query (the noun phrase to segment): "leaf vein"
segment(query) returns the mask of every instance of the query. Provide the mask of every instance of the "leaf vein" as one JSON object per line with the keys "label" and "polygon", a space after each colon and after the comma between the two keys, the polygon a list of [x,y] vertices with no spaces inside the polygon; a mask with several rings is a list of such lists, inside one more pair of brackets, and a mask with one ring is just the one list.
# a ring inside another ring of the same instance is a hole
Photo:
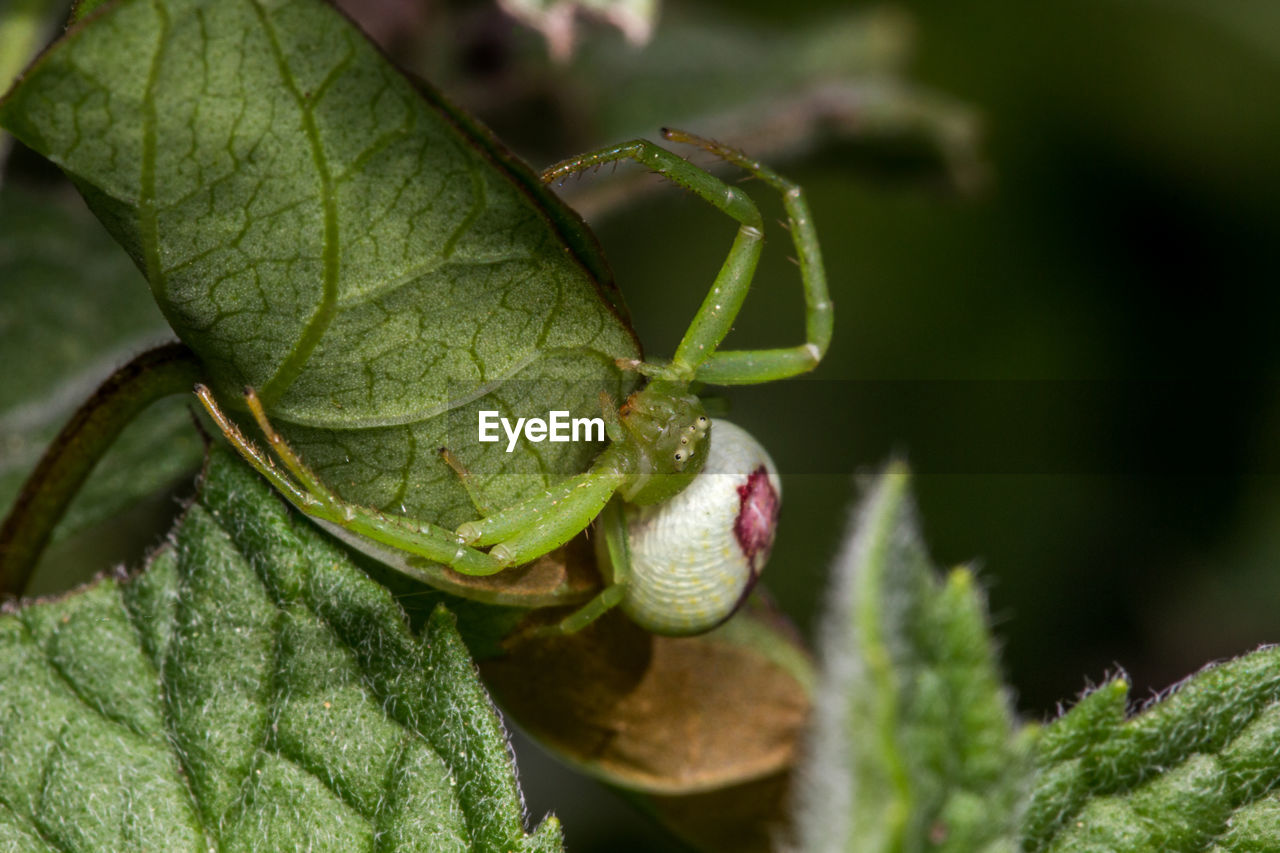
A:
{"label": "leaf vein", "polygon": [[[72,848],[62,840],[60,836],[52,834],[42,818],[42,814],[44,807],[44,797],[49,788],[50,780],[49,775],[52,769],[55,749],[47,749],[45,753],[41,769],[39,785],[39,801],[32,818],[32,822],[41,838],[47,842],[52,847],[62,853],[72,853]],[[51,743],[57,743],[62,739],[69,727],[69,723],[64,722],[57,735],[51,739]]]}
{"label": "leaf vein", "polygon": [[[207,841],[211,836],[196,792],[192,786],[190,769],[185,760],[185,753],[175,739],[173,721],[170,704],[167,700],[167,686],[164,680],[163,669],[163,662],[153,659],[150,654],[142,655],[147,661],[158,683],[160,699],[159,708],[164,720],[164,740],[171,753],[179,771],[177,775],[182,786],[187,795],[191,810],[203,840]],[[143,616],[129,605],[128,599],[124,594],[124,588],[120,586],[120,600],[126,614],[127,621],[134,633],[139,649],[146,650],[146,644],[143,638],[143,629],[139,621]]]}
{"label": "leaf vein", "polygon": [[321,185],[320,199],[323,219],[322,258],[322,294],[314,312],[298,335],[298,339],[278,367],[275,374],[265,382],[258,393],[268,409],[298,377],[336,315],[339,265],[339,229],[334,188],[313,112],[306,98],[301,91],[286,60],[274,24],[258,2],[250,3],[262,26],[283,83],[299,107],[304,133],[311,149],[312,157]]}
{"label": "leaf vein", "polygon": [[459,241],[472,227],[487,207],[488,203],[486,191],[483,179],[476,168],[471,167],[466,170],[472,186],[473,198],[472,205],[462,220],[446,240],[440,252],[440,257],[446,260],[451,257]]}
{"label": "leaf vein", "polygon": [[27,635],[38,650],[47,668],[83,707],[98,717],[126,729],[131,733],[150,740],[149,736],[144,732],[138,731],[130,721],[108,711],[84,695],[78,685],[50,655],[44,643],[39,641],[32,630],[25,612],[20,611],[17,616]]}

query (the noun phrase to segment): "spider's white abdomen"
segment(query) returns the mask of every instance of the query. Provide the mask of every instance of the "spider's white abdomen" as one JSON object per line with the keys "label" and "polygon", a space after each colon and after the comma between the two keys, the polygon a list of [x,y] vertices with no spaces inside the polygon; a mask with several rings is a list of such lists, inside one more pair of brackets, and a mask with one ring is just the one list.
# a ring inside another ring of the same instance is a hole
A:
{"label": "spider's white abdomen", "polygon": [[734,612],[754,584],[768,558],[773,541],[782,486],[773,462],[763,447],[748,432],[725,420],[715,419],[706,465],[690,485],[670,500],[653,506],[627,506],[628,535],[631,569],[621,607],[637,624],[656,633],[675,635],[703,632],[719,624]]}

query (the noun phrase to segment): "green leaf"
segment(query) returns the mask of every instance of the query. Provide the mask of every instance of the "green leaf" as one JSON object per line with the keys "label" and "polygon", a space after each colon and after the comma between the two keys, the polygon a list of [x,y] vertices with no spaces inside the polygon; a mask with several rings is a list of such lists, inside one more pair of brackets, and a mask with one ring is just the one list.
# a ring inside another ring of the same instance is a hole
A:
{"label": "green leaf", "polygon": [[270,849],[411,850],[559,850],[559,826],[549,818],[532,837],[524,832],[521,801],[502,727],[446,610],[435,612],[420,638],[412,635],[396,602],[310,527],[294,518],[258,477],[229,455],[214,451],[199,496],[147,571],[129,580],[106,579],[61,599],[38,602],[0,616],[0,825],[30,843],[29,849],[265,850]]}
{"label": "green leaf", "polygon": [[1017,828],[1030,768],[1026,739],[1016,734],[1009,696],[1000,679],[981,595],[968,569],[956,569],[943,581],[936,576],[920,539],[910,500],[906,467],[895,462],[876,481],[856,515],[852,536],[837,564],[821,646],[824,672],[816,696],[815,726],[803,782],[799,822],[802,849],[814,851],[1016,851]]}
{"label": "green leaf", "polygon": [[105,5],[111,0],[77,0],[73,4],[70,16],[69,22],[74,23],[80,21],[100,7]]}
{"label": "green leaf", "polygon": [[[172,337],[135,267],[74,197],[59,199],[8,189],[0,192],[0,364],[21,364],[24,369],[0,371],[0,514],[6,511],[47,445],[78,405],[116,368],[137,353]],[[198,467],[203,449],[184,400],[157,403],[123,433],[118,443],[101,461],[55,532],[55,541],[103,521],[190,475]],[[107,568],[95,565],[89,573]]]}
{"label": "green leaf", "polygon": [[234,407],[244,384],[256,386],[276,424],[313,468],[347,499],[455,527],[475,514],[469,497],[434,450],[448,445],[498,506],[584,468],[600,448],[585,443],[527,444],[515,454],[477,440],[477,411],[494,408],[509,417],[545,415],[549,406],[595,415],[602,389],[619,396],[631,387],[614,360],[640,354],[603,265],[581,224],[490,138],[432,94],[410,84],[346,19],[320,0],[292,3],[122,0],[83,19],[43,56],[0,107],[0,124],[74,176],[93,209],[139,264],[171,326],[200,357],[221,400]]}
{"label": "green leaf", "polygon": [[1265,648],[1234,660],[1205,668],[1131,718],[1125,719],[1129,686],[1122,676],[1086,694],[1077,705],[1046,728],[1037,749],[1038,777],[1023,831],[1027,851],[1258,851],[1280,849],[1280,761],[1280,648]]}

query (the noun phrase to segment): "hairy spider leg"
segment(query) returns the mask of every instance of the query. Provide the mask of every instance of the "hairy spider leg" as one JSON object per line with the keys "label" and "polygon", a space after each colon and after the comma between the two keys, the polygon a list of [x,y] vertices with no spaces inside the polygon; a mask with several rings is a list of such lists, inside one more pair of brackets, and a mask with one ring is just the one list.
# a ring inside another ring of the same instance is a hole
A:
{"label": "hairy spider leg", "polygon": [[272,448],[296,481],[279,470],[269,456],[243,434],[235,423],[222,411],[208,388],[200,383],[194,391],[213,420],[242,457],[272,483],[290,503],[306,514],[335,524],[374,541],[444,564],[463,574],[484,575],[498,572],[505,566],[492,556],[461,543],[457,535],[443,527],[347,503],[322,484],[275,430],[252,389],[246,389],[246,403]]}
{"label": "hairy spider leg", "polygon": [[[457,535],[467,544],[481,546],[495,545],[488,553],[506,565],[519,565],[563,544],[591,523],[621,482],[627,480],[626,463],[605,452],[587,473],[572,478],[503,510],[493,511],[475,477],[451,451],[441,447],[440,457],[458,476],[482,518],[458,527]],[[614,443],[625,439],[615,403],[608,391],[600,391],[599,400],[608,438]]]}
{"label": "hairy spider leg", "polygon": [[761,251],[763,240],[763,220],[753,200],[744,192],[728,185],[710,173],[646,139],[637,140],[584,153],[549,167],[540,176],[546,184],[599,165],[629,159],[637,162],[698,196],[738,222],[739,228],[729,252],[707,296],[698,310],[672,360],[669,364],[631,363],[624,365],[646,376],[687,384],[729,331],[745,297]]}
{"label": "hairy spider leg", "polygon": [[682,131],[663,128],[663,137],[674,142],[695,145],[737,166],[781,193],[800,271],[805,303],[806,342],[795,347],[757,350],[715,351],[697,368],[696,379],[709,384],[755,384],[792,377],[814,368],[826,353],[833,333],[834,310],[829,295],[816,229],[802,188],[763,164],[728,146]]}
{"label": "hairy spider leg", "polygon": [[631,470],[614,444],[604,450],[586,473],[572,477],[499,512],[460,526],[457,533],[468,545],[478,546],[493,545],[488,554],[504,565],[519,565],[564,544],[588,526],[599,514],[619,487],[631,477]]}
{"label": "hairy spider leg", "polygon": [[[609,392],[601,391],[599,398],[607,435],[613,444],[600,455],[588,471],[533,495],[508,508],[490,514],[481,509],[482,518],[459,526],[457,534],[468,546],[493,546],[488,553],[504,565],[520,565],[564,544],[592,523],[621,485],[631,478],[631,466],[615,446],[625,439],[615,402]],[[473,490],[466,482],[471,476],[450,454],[444,460],[462,477],[469,493]]]}
{"label": "hairy spider leg", "polygon": [[730,252],[669,364],[631,363],[625,365],[647,376],[687,383],[693,379],[714,384],[754,384],[794,376],[814,368],[825,354],[832,336],[833,313],[815,227],[801,187],[737,150],[683,131],[664,129],[663,136],[671,141],[698,146],[751,174],[781,193],[798,258],[805,301],[806,343],[788,348],[716,352],[730,330],[744,300],[755,271],[763,237],[761,215],[749,196],[682,158],[644,139],[585,153],[557,164],[542,172],[544,182],[554,181],[603,163],[633,159],[692,192],[738,221],[740,226]]}

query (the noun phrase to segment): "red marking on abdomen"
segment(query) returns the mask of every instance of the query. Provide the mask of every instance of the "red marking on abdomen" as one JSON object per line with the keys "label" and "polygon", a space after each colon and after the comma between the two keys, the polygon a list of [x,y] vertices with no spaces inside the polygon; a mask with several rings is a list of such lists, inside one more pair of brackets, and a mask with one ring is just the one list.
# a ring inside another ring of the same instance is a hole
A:
{"label": "red marking on abdomen", "polygon": [[740,500],[740,508],[734,524],[734,530],[737,541],[750,566],[753,575],[758,575],[769,555],[773,544],[779,508],[778,496],[770,480],[765,466],[761,465],[749,475],[747,483],[737,488]]}

